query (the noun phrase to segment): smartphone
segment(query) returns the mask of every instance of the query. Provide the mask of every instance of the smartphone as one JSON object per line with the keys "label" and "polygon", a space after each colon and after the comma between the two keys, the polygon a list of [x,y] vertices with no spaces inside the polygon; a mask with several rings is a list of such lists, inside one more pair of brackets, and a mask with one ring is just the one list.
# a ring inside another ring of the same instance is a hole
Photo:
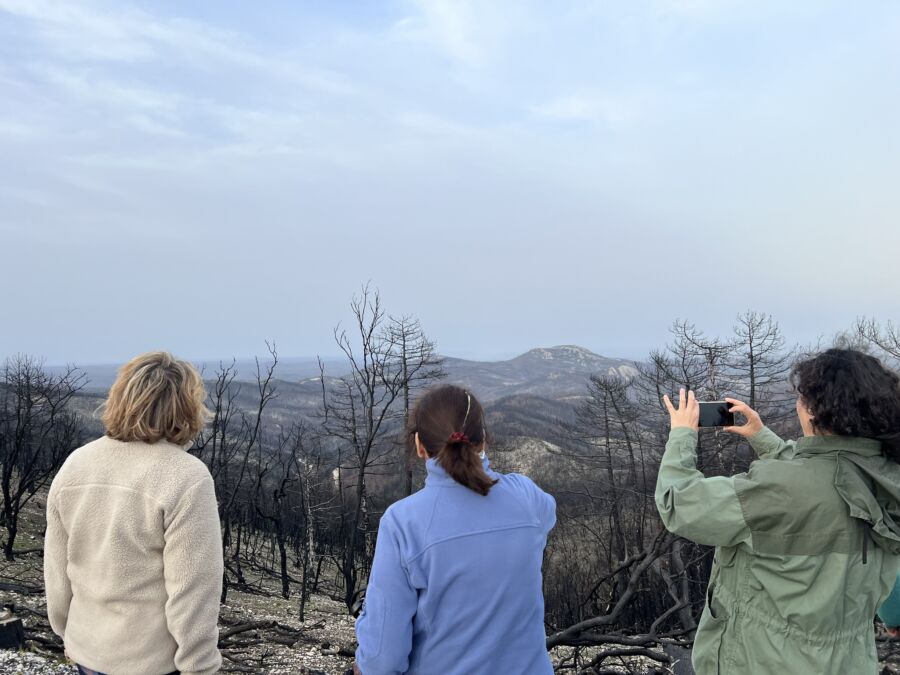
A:
{"label": "smartphone", "polygon": [[710,402],[699,402],[700,415],[699,422],[699,427],[712,427],[733,426],[735,423],[734,414],[730,409],[730,404],[724,401],[714,401]]}

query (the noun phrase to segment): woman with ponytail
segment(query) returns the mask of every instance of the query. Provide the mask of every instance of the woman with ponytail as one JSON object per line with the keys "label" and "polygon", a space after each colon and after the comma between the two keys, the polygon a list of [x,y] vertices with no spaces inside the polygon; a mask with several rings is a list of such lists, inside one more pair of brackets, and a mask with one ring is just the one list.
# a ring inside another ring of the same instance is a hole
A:
{"label": "woman with ponytail", "polygon": [[430,390],[421,397],[412,416],[410,433],[418,456],[425,461],[427,476],[424,489],[390,506],[382,518],[363,611],[356,624],[358,643],[356,671],[362,675],[435,674],[447,675],[552,674],[553,670],[545,646],[541,564],[547,535],[555,523],[555,500],[523,475],[494,473],[485,456],[486,435],[483,409],[473,394],[457,386],[445,385]]}

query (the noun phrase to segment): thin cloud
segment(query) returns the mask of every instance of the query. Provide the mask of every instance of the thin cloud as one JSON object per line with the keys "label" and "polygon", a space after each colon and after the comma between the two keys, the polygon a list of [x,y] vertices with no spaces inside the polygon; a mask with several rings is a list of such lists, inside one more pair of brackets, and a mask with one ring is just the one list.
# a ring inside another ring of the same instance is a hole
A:
{"label": "thin cloud", "polygon": [[614,129],[626,127],[639,121],[647,113],[648,105],[646,101],[636,97],[589,94],[575,94],[550,101],[531,108],[532,113],[539,117],[568,122],[580,122],[597,123]]}
{"label": "thin cloud", "polygon": [[420,0],[414,3],[418,14],[406,18],[396,25],[398,33],[408,38],[420,40],[439,47],[453,58],[469,65],[482,65],[486,58],[485,46],[479,43],[476,33],[477,19],[476,5],[468,0]]}
{"label": "thin cloud", "polygon": [[522,3],[509,1],[483,2],[476,0],[411,0],[412,12],[394,24],[392,34],[401,40],[417,42],[444,55],[465,68],[481,69],[493,65],[509,47],[511,39],[525,32],[535,17]]}
{"label": "thin cloud", "polygon": [[332,94],[345,95],[353,93],[354,88],[341,73],[308,67],[296,62],[265,54],[245,43],[238,35],[196,21],[179,18],[160,19],[132,7],[116,5],[116,12],[103,12],[73,3],[56,3],[43,0],[0,0],[0,9],[19,18],[33,22],[42,41],[55,55],[71,61],[104,61],[129,63],[137,61],[168,60],[182,65],[199,62],[236,65],[299,85]]}
{"label": "thin cloud", "polygon": [[176,93],[160,89],[120,83],[113,80],[103,79],[73,70],[55,67],[36,67],[32,71],[44,78],[48,83],[62,88],[69,94],[81,101],[90,101],[127,109],[135,109],[170,117],[175,116],[179,107],[185,102],[185,98]]}
{"label": "thin cloud", "polygon": [[7,140],[20,142],[31,141],[47,136],[44,129],[31,125],[15,121],[0,119],[0,138]]}
{"label": "thin cloud", "polygon": [[761,9],[766,5],[771,4],[771,0],[757,0],[753,3],[748,0],[651,0],[652,9],[657,15],[668,16],[675,16],[695,20],[704,20],[725,17],[734,16],[737,10],[752,7],[757,10]]}

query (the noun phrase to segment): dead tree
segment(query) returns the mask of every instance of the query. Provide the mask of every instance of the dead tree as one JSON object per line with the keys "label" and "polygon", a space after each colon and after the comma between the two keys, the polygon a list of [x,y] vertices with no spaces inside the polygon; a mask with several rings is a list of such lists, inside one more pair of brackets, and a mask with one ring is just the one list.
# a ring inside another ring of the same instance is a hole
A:
{"label": "dead tree", "polygon": [[[273,558],[277,555],[282,598],[290,599],[292,582],[300,586],[298,617],[304,621],[307,601],[314,590],[316,576],[311,569],[317,560],[316,525],[319,513],[329,505],[320,497],[321,487],[320,475],[321,459],[319,448],[305,423],[295,423],[286,431],[282,431],[278,441],[261,446],[258,459],[254,463],[256,474],[252,503],[255,517],[248,523],[253,529],[270,537],[269,547],[256,545],[253,552],[247,551],[246,556],[252,561],[259,557],[261,547],[264,556],[267,550]],[[300,570],[301,577],[298,581],[290,573],[288,561],[289,548],[295,555],[293,567]]]}
{"label": "dead tree", "polygon": [[286,433],[282,433],[281,438],[263,455],[262,447],[257,465],[253,504],[256,513],[271,529],[279,557],[279,567],[282,598],[290,599],[290,577],[288,569],[288,523],[303,515],[294,511],[291,498],[297,483],[303,478],[300,460],[303,450],[303,427],[295,426]]}
{"label": "dead tree", "polygon": [[[418,319],[406,315],[399,317],[389,317],[387,328],[391,342],[396,353],[396,367],[401,370],[402,401],[403,419],[408,428],[410,418],[410,398],[415,392],[445,377],[446,373],[443,367],[444,359],[437,354],[435,345],[425,334]],[[410,439],[403,434],[402,443],[403,461],[405,481],[404,495],[413,494],[413,471],[412,460],[413,454]]]}
{"label": "dead tree", "polygon": [[318,438],[313,438],[311,444],[312,449],[305,445],[300,456],[299,506],[302,517],[303,527],[299,535],[295,537],[295,551],[297,555],[295,566],[301,568],[301,593],[298,611],[298,619],[304,622],[306,608],[310,595],[316,591],[322,561],[317,548],[317,525],[322,513],[327,512],[331,506],[330,501],[323,496],[321,473],[322,465],[321,445]]}
{"label": "dead tree", "polygon": [[[599,487],[605,494],[608,507],[608,521],[613,543],[607,563],[611,569],[617,562],[626,559],[629,546],[625,530],[627,526],[623,514],[623,495],[624,481],[617,480],[616,467],[621,463],[618,455],[621,439],[619,431],[622,421],[618,419],[612,399],[624,397],[625,390],[616,379],[607,375],[599,376],[590,376],[587,397],[576,410],[576,428],[582,441],[599,453],[600,465],[606,477],[606,481],[599,481]],[[637,467],[632,467],[632,478],[636,479]],[[632,481],[631,490],[636,484],[636,480]],[[623,406],[625,401],[620,401],[619,406]]]}
{"label": "dead tree", "polygon": [[[342,550],[336,560],[343,580],[345,603],[350,607],[358,585],[360,558],[364,563],[371,558],[373,546],[366,480],[372,467],[381,465],[390,460],[391,444],[388,440],[392,422],[403,420],[399,403],[404,391],[404,372],[397,360],[397,344],[388,324],[378,291],[367,286],[351,302],[354,324],[353,337],[339,326],[334,331],[335,341],[347,360],[351,372],[326,388],[324,366],[322,370],[323,392],[321,418],[323,432],[337,441],[342,462],[339,466],[339,485],[342,508]],[[352,500],[343,488],[343,471],[349,471],[353,478]]]}
{"label": "dead tree", "polygon": [[737,316],[733,331],[734,335],[730,351],[725,360],[733,385],[733,395],[743,399],[769,421],[783,418],[787,412],[791,412],[793,406],[785,403],[794,401],[788,386],[787,377],[797,351],[796,347],[787,348],[785,339],[777,322],[769,315],[748,310]]}
{"label": "dead tree", "polygon": [[854,327],[855,337],[864,344],[877,349],[883,356],[888,358],[896,366],[900,361],[900,327],[889,321],[884,324],[879,323],[873,318],[859,318]]}
{"label": "dead tree", "polygon": [[[563,426],[567,439],[562,449],[550,451],[560,455],[562,468],[568,465],[571,478],[556,492],[558,499],[558,524],[551,536],[546,567],[553,580],[547,594],[548,621],[572,623],[606,612],[615,605],[628,586],[628,572],[624,563],[645,547],[661,528],[653,500],[653,487],[648,480],[656,474],[645,450],[643,413],[637,403],[632,381],[612,374],[590,376],[582,402],[575,409],[574,423]],[[657,597],[662,597],[665,588],[655,581],[658,592],[638,595],[617,617],[617,627],[649,625],[661,607]]]}
{"label": "dead tree", "polygon": [[230,581],[229,572],[234,576],[235,584],[244,585],[245,581],[241,566],[241,548],[244,520],[240,515],[248,508],[246,490],[251,457],[262,443],[264,414],[268,405],[275,396],[274,376],[278,361],[275,346],[267,344],[271,360],[265,366],[256,358],[256,390],[252,407],[242,406],[239,400],[244,386],[236,381],[237,371],[234,363],[227,365],[221,363],[209,395],[208,406],[212,413],[211,424],[199,436],[191,451],[207,464],[214,481],[219,507],[225,557],[225,570],[223,578],[222,603],[226,600]]}
{"label": "dead tree", "polygon": [[647,583],[647,576],[652,567],[673,545],[675,537],[663,530],[643,549],[621,563],[620,568],[612,571],[615,576],[623,572],[627,575],[627,583],[614,605],[604,614],[586,619],[564,629],[553,632],[547,638],[547,649],[562,646],[587,647],[604,647],[592,661],[590,668],[597,668],[607,659],[622,655],[641,656],[664,664],[671,663],[671,658],[658,648],[660,644],[681,643],[684,630],[666,631],[660,630],[670,618],[684,608],[684,601],[676,601],[657,617],[646,632],[636,634],[624,632],[618,629],[623,615]]}
{"label": "dead tree", "polygon": [[84,374],[71,366],[59,375],[50,374],[38,359],[24,355],[7,359],[0,374],[0,485],[3,495],[2,521],[7,533],[3,548],[6,561],[14,560],[14,547],[21,510],[41,489],[47,486],[68,455],[83,441],[83,424],[69,404],[85,382]]}

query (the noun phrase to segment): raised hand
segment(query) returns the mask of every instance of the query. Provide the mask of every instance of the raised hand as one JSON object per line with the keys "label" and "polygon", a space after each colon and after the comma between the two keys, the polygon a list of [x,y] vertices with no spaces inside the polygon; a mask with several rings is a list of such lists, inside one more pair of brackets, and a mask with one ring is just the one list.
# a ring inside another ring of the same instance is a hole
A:
{"label": "raised hand", "polygon": [[689,428],[696,430],[699,428],[699,406],[693,391],[686,393],[684,387],[679,390],[679,397],[678,408],[675,408],[667,394],[663,397],[663,401],[670,415],[671,423],[672,428],[682,427]]}
{"label": "raised hand", "polygon": [[745,417],[746,421],[743,425],[728,426],[723,427],[723,431],[734,433],[744,437],[750,437],[762,430],[764,426],[759,414],[744,402],[731,398],[725,398],[725,401],[729,403],[731,412],[739,413]]}

